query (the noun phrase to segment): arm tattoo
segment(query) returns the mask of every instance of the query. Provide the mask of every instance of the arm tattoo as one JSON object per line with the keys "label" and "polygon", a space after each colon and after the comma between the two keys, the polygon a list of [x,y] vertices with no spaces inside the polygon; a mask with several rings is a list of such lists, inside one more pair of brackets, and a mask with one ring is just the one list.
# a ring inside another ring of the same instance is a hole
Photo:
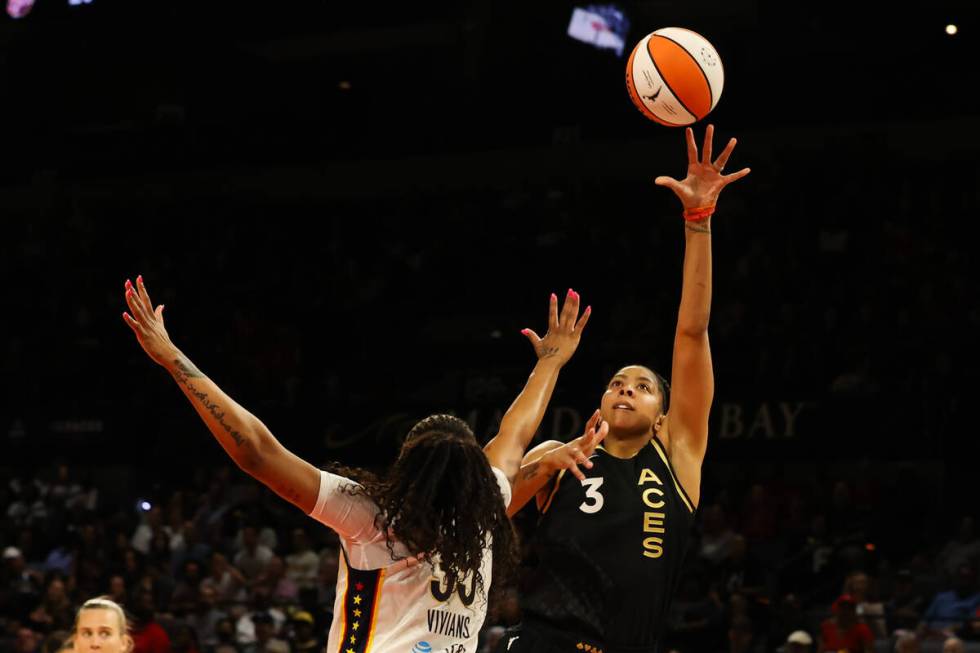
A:
{"label": "arm tattoo", "polygon": [[685,225],[686,230],[693,232],[710,234],[711,230],[709,226],[705,224],[701,224],[694,222],[686,222]]}
{"label": "arm tattoo", "polygon": [[175,367],[174,376],[177,382],[185,386],[193,397],[195,397],[218,422],[240,448],[245,442],[245,438],[223,420],[225,413],[216,402],[211,401],[207,393],[199,390],[189,380],[193,378],[203,378],[204,376],[189,360],[179,358],[174,360]]}
{"label": "arm tattoo", "polygon": [[544,358],[549,357],[557,355],[559,351],[559,347],[552,346],[544,349],[540,357]]}
{"label": "arm tattoo", "polygon": [[205,376],[189,359],[183,358],[184,359],[179,358],[174,360],[174,362],[178,369],[182,372],[189,378],[201,378]]}
{"label": "arm tattoo", "polygon": [[521,480],[528,480],[536,476],[538,472],[539,464],[538,460],[526,466],[526,468],[521,471]]}

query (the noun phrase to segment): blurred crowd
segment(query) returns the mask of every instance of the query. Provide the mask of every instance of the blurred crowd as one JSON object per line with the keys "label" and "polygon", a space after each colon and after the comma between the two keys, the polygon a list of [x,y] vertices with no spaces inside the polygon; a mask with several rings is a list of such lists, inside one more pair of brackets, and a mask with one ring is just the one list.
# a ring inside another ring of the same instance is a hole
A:
{"label": "blurred crowd", "polygon": [[[104,594],[123,605],[132,619],[136,653],[295,653],[322,649],[332,616],[339,548],[334,535],[284,503],[236,469],[197,470],[190,481],[168,488],[165,501],[118,496],[118,489],[94,479],[81,484],[65,462],[32,478],[10,473],[2,478],[0,532],[0,653],[57,653],[71,631],[75,612],[83,600]],[[839,479],[829,491],[810,483],[752,483],[743,490],[706,493],[669,620],[668,649],[684,653],[762,653],[770,651],[940,651],[949,639],[952,652],[980,647],[980,586],[977,581],[980,541],[974,519],[968,516],[942,523],[936,533],[909,533],[911,519],[929,506],[890,487],[879,496],[867,496],[868,486]],[[520,621],[518,584],[494,587],[489,615],[481,635],[482,651],[489,651],[506,630]],[[534,516],[525,510],[516,520],[526,539],[533,531]],[[929,488],[920,482],[918,491],[925,497]]]}

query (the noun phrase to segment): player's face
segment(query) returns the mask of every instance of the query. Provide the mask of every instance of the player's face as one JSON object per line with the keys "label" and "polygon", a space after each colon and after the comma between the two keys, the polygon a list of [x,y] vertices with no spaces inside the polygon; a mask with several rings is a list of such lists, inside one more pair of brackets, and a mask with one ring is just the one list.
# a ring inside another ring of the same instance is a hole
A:
{"label": "player's face", "polygon": [[620,370],[609,382],[601,401],[601,418],[608,422],[611,433],[633,434],[650,432],[661,413],[662,399],[655,374],[644,366],[629,366]]}
{"label": "player's face", "polygon": [[131,647],[131,641],[128,635],[123,631],[119,616],[113,610],[97,608],[82,610],[79,615],[77,628],[74,639],[74,649],[82,653],[126,653]]}

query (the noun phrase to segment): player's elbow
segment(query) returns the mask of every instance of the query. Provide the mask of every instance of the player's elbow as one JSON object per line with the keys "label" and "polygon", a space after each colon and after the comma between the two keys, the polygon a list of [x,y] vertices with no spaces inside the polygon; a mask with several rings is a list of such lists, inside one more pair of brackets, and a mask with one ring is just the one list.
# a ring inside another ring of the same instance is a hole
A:
{"label": "player's elbow", "polygon": [[257,475],[262,466],[262,457],[254,443],[250,440],[246,440],[241,445],[234,459],[239,468],[246,473],[254,477]]}
{"label": "player's elbow", "polygon": [[235,457],[235,461],[242,470],[252,476],[258,478],[262,475],[264,469],[268,468],[272,460],[282,453],[282,447],[274,437],[263,427],[254,429],[249,438],[244,438]]}

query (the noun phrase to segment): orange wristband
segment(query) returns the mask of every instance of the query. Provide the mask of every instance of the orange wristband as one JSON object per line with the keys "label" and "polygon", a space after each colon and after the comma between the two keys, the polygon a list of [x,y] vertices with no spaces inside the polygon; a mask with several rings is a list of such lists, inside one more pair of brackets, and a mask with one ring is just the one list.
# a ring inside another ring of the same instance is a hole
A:
{"label": "orange wristband", "polygon": [[709,218],[715,211],[715,205],[710,206],[689,208],[684,210],[683,215],[685,221],[699,221]]}

